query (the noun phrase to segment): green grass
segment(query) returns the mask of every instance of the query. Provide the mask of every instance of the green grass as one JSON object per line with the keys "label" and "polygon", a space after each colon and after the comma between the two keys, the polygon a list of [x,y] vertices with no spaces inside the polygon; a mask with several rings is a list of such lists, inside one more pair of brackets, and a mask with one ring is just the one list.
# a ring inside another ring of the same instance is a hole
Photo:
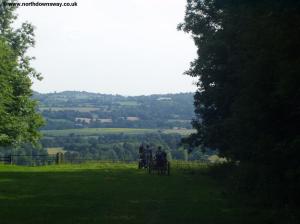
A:
{"label": "green grass", "polygon": [[194,130],[182,129],[175,130],[171,129],[166,129],[162,130],[156,129],[147,129],[127,128],[82,128],[80,129],[74,129],[54,130],[43,130],[42,133],[46,136],[66,136],[72,134],[72,133],[77,135],[88,136],[94,136],[106,134],[122,134],[120,133],[129,134],[139,134],[154,133],[158,133],[160,130],[162,133],[169,134],[176,134],[187,135],[193,132],[194,132]]}
{"label": "green grass", "polygon": [[189,135],[196,132],[195,131],[194,129],[165,129],[164,131],[163,129],[163,133],[168,134],[179,134],[185,136],[185,135]]}
{"label": "green grass", "polygon": [[193,173],[189,173],[173,170],[172,175],[168,176],[149,175],[142,170],[136,170],[136,164],[91,164],[36,167],[22,167],[5,165],[0,165],[0,224],[46,224],[50,223],[73,224],[85,223],[92,224],[118,223],[131,224],[139,223],[154,224],[182,224],[207,224],[228,223],[232,224],[265,223],[263,213],[255,208],[247,208],[225,197],[222,193],[222,187],[209,177],[200,172],[202,168]]}

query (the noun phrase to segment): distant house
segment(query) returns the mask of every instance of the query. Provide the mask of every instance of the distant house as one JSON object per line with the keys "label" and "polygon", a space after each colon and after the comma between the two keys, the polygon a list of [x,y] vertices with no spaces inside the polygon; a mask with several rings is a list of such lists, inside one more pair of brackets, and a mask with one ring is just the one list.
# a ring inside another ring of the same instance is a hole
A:
{"label": "distant house", "polygon": [[82,118],[79,117],[75,118],[76,123],[77,122],[80,122],[91,123],[92,119],[90,118]]}

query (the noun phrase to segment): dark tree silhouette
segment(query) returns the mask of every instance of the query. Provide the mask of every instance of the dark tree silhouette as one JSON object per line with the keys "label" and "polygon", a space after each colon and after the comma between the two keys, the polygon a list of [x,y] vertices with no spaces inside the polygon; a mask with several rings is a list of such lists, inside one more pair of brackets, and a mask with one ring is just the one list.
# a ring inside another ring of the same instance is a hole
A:
{"label": "dark tree silhouette", "polygon": [[300,90],[299,86],[300,82],[300,44],[299,40],[300,32],[300,1],[282,0],[271,0],[255,1],[243,0],[239,1],[225,0],[187,0],[185,20],[178,28],[191,34],[198,49],[198,58],[191,63],[191,67],[185,74],[195,77],[199,77],[198,90],[195,95],[195,110],[197,117],[192,123],[198,132],[185,140],[191,144],[204,146],[213,149],[219,150],[220,154],[232,161],[240,161],[240,165],[251,164],[249,171],[253,172],[253,181],[249,184],[261,189],[260,180],[269,181],[269,185],[274,191],[275,187],[282,196],[286,191],[285,200],[289,196],[299,197],[299,192],[291,190],[299,186],[300,178],[299,150],[300,146],[299,126],[300,120]]}

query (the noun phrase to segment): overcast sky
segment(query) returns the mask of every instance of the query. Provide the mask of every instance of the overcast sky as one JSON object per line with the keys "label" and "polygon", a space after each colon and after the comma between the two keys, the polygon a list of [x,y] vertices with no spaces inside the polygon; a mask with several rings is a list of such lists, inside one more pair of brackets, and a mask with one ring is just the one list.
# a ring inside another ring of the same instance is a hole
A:
{"label": "overcast sky", "polygon": [[[160,93],[194,92],[196,88],[193,84],[195,79],[181,74],[189,68],[189,64],[196,56],[196,48],[190,36],[176,30],[177,23],[183,22],[186,0],[77,0],[78,7],[22,7],[18,8],[19,21],[30,21],[36,28],[36,47],[29,52],[36,58],[34,66],[45,78],[40,82],[34,81],[33,89],[40,92],[48,92],[70,90],[74,90],[127,95],[138,95]],[[38,0],[42,2],[69,2],[58,0]],[[23,0],[19,2],[32,2]]]}

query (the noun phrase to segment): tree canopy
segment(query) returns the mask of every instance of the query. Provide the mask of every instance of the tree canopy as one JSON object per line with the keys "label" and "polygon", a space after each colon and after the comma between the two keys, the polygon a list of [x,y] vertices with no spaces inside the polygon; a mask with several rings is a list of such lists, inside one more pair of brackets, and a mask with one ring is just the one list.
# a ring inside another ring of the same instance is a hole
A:
{"label": "tree canopy", "polygon": [[36,142],[39,138],[40,135],[38,129],[43,125],[43,118],[35,111],[36,107],[36,102],[31,99],[32,93],[31,87],[32,83],[32,78],[41,78],[41,76],[31,67],[30,62],[33,58],[26,56],[27,49],[34,46],[34,37],[32,24],[23,23],[21,27],[22,28],[14,29],[12,25],[17,18],[14,12],[16,8],[15,7],[7,6],[1,2],[0,7],[0,89],[0,146],[18,144],[22,142]]}
{"label": "tree canopy", "polygon": [[198,90],[195,96],[195,104],[197,117],[194,121],[194,126],[199,131],[192,139],[211,148],[218,149],[225,155],[233,159],[242,160],[257,159],[276,149],[286,151],[285,148],[298,138],[297,125],[296,121],[299,121],[299,73],[300,69],[299,60],[299,38],[300,27],[298,23],[300,16],[300,3],[291,4],[287,1],[225,1],[209,0],[199,1],[189,0],[186,12],[185,23],[181,24],[180,28],[187,32],[191,32],[198,48],[198,57],[191,65],[190,70],[186,72],[189,76],[199,77]]}
{"label": "tree canopy", "polygon": [[[193,122],[193,126],[198,130],[197,134],[193,134],[187,141],[191,144],[204,146],[212,149],[216,149],[230,160],[267,166],[272,168],[280,180],[296,183],[299,178],[299,154],[300,138],[299,134],[300,96],[300,58],[299,54],[300,48],[299,38],[300,34],[300,1],[269,0],[257,1],[243,0],[239,1],[225,0],[188,0],[184,22],[178,28],[191,34],[198,49],[198,58],[192,62],[190,68],[185,74],[195,77],[199,77],[198,89],[195,95],[195,110],[197,117]],[[274,170],[281,163],[280,170]]]}

